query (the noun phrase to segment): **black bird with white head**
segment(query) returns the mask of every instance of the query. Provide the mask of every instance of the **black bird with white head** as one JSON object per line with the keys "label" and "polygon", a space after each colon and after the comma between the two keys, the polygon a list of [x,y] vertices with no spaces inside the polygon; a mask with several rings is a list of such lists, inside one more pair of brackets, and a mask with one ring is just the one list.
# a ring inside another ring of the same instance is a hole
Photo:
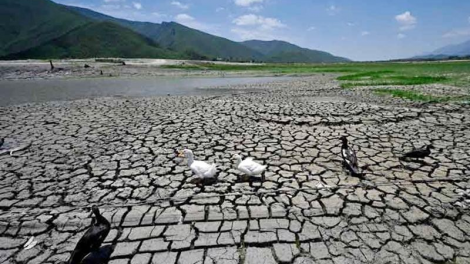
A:
{"label": "black bird with white head", "polygon": [[342,136],[341,138],[342,142],[341,153],[343,160],[344,165],[353,176],[363,176],[363,173],[361,173],[359,167],[357,158],[356,153],[348,144],[348,141],[346,136]]}
{"label": "black bird with white head", "polygon": [[90,227],[78,242],[69,260],[68,264],[80,264],[88,254],[99,251],[101,246],[101,245],[109,233],[111,225],[106,218],[102,216],[97,206],[93,206],[92,211],[95,217],[93,219]]}

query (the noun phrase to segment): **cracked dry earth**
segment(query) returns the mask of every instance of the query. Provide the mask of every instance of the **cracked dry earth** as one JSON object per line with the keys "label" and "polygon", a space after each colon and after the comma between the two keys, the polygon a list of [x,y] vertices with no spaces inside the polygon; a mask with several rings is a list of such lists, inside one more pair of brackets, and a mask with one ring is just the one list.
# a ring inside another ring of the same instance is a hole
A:
{"label": "cracked dry earth", "polygon": [[[90,204],[98,204],[113,226],[106,242],[116,245],[110,264],[183,263],[441,263],[470,263],[470,217],[468,207],[470,160],[470,108],[465,105],[421,105],[385,97],[377,97],[370,93],[341,90],[331,76],[316,76],[283,82],[232,87],[239,93],[220,96],[133,98],[108,98],[16,106],[0,108],[0,126],[2,135],[18,142],[32,141],[32,145],[26,150],[0,157],[0,263],[62,263],[68,259],[78,240],[90,224]],[[194,150],[196,159],[216,162],[218,166],[218,183],[200,188],[191,183],[192,175],[184,160],[174,156],[174,149],[183,147]],[[340,135],[347,135],[357,152],[361,165],[369,165],[365,179],[351,177],[342,167],[340,152]],[[268,165],[264,182],[254,179],[243,181],[231,158],[236,153],[253,157],[256,161]],[[431,143],[436,147],[431,156],[420,163],[397,160],[399,156],[413,147]],[[32,235],[39,243],[28,251],[22,247]]]}

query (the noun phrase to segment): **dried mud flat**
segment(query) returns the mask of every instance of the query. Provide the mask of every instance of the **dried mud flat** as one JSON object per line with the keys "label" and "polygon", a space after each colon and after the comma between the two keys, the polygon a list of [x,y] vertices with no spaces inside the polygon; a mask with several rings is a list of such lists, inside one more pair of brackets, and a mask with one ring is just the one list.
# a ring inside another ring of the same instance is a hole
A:
{"label": "dried mud flat", "polygon": [[[89,78],[124,77],[135,77],[174,76],[178,77],[185,76],[203,76],[207,77],[228,76],[260,76],[259,72],[254,71],[236,72],[199,70],[188,70],[190,71],[162,67],[162,66],[189,65],[196,63],[194,61],[174,60],[130,59],[121,60],[120,58],[115,61],[125,61],[125,66],[120,63],[101,62],[90,59],[77,59],[75,60],[61,60],[53,62],[54,70],[52,70],[48,61],[38,60],[8,61],[0,61],[0,80],[24,80],[47,79]],[[212,62],[210,63],[225,64],[222,62]],[[262,76],[268,76],[264,72]]]}
{"label": "dried mud flat", "polygon": [[[461,104],[417,104],[385,97],[378,97],[366,90],[350,91],[340,89],[338,83],[328,76],[315,76],[291,81],[235,87],[247,93],[218,96],[142,98],[138,99],[112,98],[14,106],[0,108],[0,126],[2,135],[18,142],[31,142],[29,149],[0,157],[0,263],[62,263],[67,260],[76,243],[90,223],[90,204],[99,204],[113,227],[106,241],[116,246],[110,263],[429,263],[470,263],[470,216],[468,212],[470,159],[470,106]],[[218,164],[218,183],[201,188],[191,183],[192,175],[184,160],[175,157],[174,148],[193,149],[197,159],[212,161]],[[346,134],[357,151],[361,165],[369,165],[365,179],[353,178],[342,168],[339,137]],[[268,165],[264,180],[240,181],[240,173],[233,168],[232,156],[236,152]],[[420,163],[399,161],[398,156],[414,147],[431,143],[436,147],[431,156]],[[39,243],[29,251],[22,247],[31,235]]]}

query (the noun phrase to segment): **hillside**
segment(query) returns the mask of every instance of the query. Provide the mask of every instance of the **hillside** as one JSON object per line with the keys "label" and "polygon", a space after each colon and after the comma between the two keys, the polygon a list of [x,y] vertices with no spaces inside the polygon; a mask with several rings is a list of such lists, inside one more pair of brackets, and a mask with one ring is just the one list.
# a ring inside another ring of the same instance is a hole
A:
{"label": "hillside", "polygon": [[334,62],[347,61],[347,59],[336,57],[326,52],[305,49],[289,43],[280,41],[250,41],[241,43],[213,35],[173,22],[154,23],[130,21],[109,16],[87,9],[61,5],[48,0],[0,0],[0,58],[4,59],[23,58],[74,58],[97,57],[129,57],[195,59],[219,59],[235,61],[292,62]]}
{"label": "hillside", "polygon": [[432,54],[439,54],[453,56],[463,56],[470,55],[470,40],[467,41],[459,44],[445,46],[432,52]]}
{"label": "hillside", "polygon": [[210,58],[220,58],[232,60],[261,60],[264,56],[258,52],[248,48],[242,44],[220,37],[216,36],[194,29],[185,26],[174,22],[164,22],[160,24],[156,23],[142,22],[138,22],[115,18],[88,9],[76,7],[67,7],[70,9],[88,18],[101,21],[108,21],[116,23],[129,28],[145,36],[154,40],[163,47],[176,51],[183,52],[192,51]]}
{"label": "hillside", "polygon": [[470,56],[470,40],[467,41],[459,44],[448,45],[441,48],[437,49],[432,52],[417,56],[416,56],[410,59],[431,59],[435,60],[444,59],[448,59],[454,57],[466,57]]}
{"label": "hillside", "polygon": [[0,27],[0,56],[12,53],[17,53],[39,45],[61,36],[75,28],[89,22],[89,19],[68,11],[65,7],[56,4],[48,0],[0,0],[0,16],[1,20]]}
{"label": "hillside", "polygon": [[164,47],[178,51],[193,50],[204,55],[215,58],[220,58],[237,61],[263,60],[263,55],[236,42],[231,41],[227,39],[215,36],[172,22],[167,23],[165,22],[161,24],[160,30],[157,35],[153,38]]}
{"label": "hillside", "polygon": [[77,7],[67,7],[70,9],[91,19],[102,21],[110,21],[129,28],[156,41],[163,47],[180,52],[192,51],[210,58],[220,58],[229,60],[242,61],[250,60],[272,62],[311,62],[315,63],[322,62],[340,62],[349,61],[348,59],[334,56],[326,52],[302,48],[287,42],[281,41],[260,41],[256,40],[243,42],[239,43],[194,29],[185,26],[174,22],[164,22],[160,24],[144,22],[138,22],[115,18],[88,9]]}
{"label": "hillside", "polygon": [[28,50],[6,56],[7,59],[17,59],[36,58],[40,59],[55,58],[83,58],[106,57],[139,58],[177,58],[182,56],[178,54],[161,48],[151,40],[131,30],[110,22],[92,22],[75,29],[60,37]]}
{"label": "hillside", "polygon": [[309,62],[313,63],[330,62],[344,62],[349,61],[349,59],[338,57],[326,52],[315,50],[306,49],[284,41],[276,41],[278,40],[269,41],[252,40],[248,41],[242,42],[242,44],[265,55],[265,59],[267,62],[286,63],[294,63]]}

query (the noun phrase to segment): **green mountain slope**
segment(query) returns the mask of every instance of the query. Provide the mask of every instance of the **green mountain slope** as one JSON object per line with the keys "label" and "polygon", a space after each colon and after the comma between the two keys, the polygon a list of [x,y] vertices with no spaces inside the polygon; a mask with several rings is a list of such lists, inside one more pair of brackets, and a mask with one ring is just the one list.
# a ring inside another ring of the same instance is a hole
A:
{"label": "green mountain slope", "polygon": [[302,48],[287,42],[281,41],[260,41],[256,40],[243,42],[239,43],[199,31],[174,22],[164,22],[160,24],[144,22],[136,22],[112,17],[87,9],[76,7],[67,7],[74,11],[89,18],[102,21],[110,21],[129,28],[154,40],[162,46],[173,50],[182,52],[190,50],[206,56],[210,58],[219,58],[242,61],[251,60],[273,62],[342,62],[349,61],[349,59],[338,57],[326,52]]}
{"label": "green mountain slope", "polygon": [[220,58],[234,60],[262,60],[264,55],[247,47],[239,43],[220,37],[216,36],[173,22],[164,22],[160,24],[145,22],[137,22],[114,18],[88,9],[68,6],[67,8],[91,19],[102,21],[108,21],[116,23],[129,28],[141,34],[154,40],[163,47],[180,52],[185,52],[192,51],[210,58]]}
{"label": "green mountain slope", "polygon": [[214,59],[218,58],[234,61],[301,62],[330,62],[345,61],[346,59],[333,56],[329,53],[304,49],[286,42],[275,41],[271,42],[255,41],[240,43],[190,28],[174,22],[152,23],[131,21],[115,18],[87,9],[56,4],[50,0],[0,0],[0,58],[4,59],[23,58],[64,58],[109,57],[173,58],[190,59]]}
{"label": "green mountain slope", "polygon": [[265,60],[269,62],[286,63],[301,63],[305,62],[316,63],[345,62],[349,61],[349,59],[335,56],[329,53],[321,51],[302,48],[293,44],[283,41],[276,41],[278,40],[269,41],[251,40],[249,41],[242,42],[242,44],[265,55],[266,59]]}
{"label": "green mountain slope", "polygon": [[215,36],[172,22],[167,23],[163,22],[157,35],[152,38],[165,47],[180,51],[189,50],[193,50],[201,54],[216,58],[220,58],[238,61],[260,60],[264,59],[262,54],[236,42],[231,41],[227,39]]}
{"label": "green mountain slope", "polygon": [[278,53],[282,51],[287,52],[297,51],[301,48],[287,42],[281,41],[266,41],[252,40],[248,40],[250,41],[246,41],[242,42],[242,44],[260,52],[265,55],[270,56],[274,54]]}
{"label": "green mountain slope", "polygon": [[83,58],[106,57],[139,58],[177,58],[182,57],[180,54],[161,48],[153,41],[131,30],[110,22],[92,22],[75,29],[60,37],[28,50],[6,56],[7,59],[15,59],[36,58],[40,59],[55,58]]}
{"label": "green mountain slope", "polygon": [[0,0],[0,56],[12,53],[17,53],[42,44],[60,36],[79,26],[83,25],[89,21],[89,19],[69,11],[64,7],[47,0]]}
{"label": "green mountain slope", "polygon": [[110,16],[88,9],[79,7],[71,6],[64,6],[63,7],[77,14],[87,18],[95,21],[112,22],[131,29],[147,37],[152,38],[157,35],[160,29],[160,24],[153,23],[147,22],[139,22],[122,19],[117,18]]}

